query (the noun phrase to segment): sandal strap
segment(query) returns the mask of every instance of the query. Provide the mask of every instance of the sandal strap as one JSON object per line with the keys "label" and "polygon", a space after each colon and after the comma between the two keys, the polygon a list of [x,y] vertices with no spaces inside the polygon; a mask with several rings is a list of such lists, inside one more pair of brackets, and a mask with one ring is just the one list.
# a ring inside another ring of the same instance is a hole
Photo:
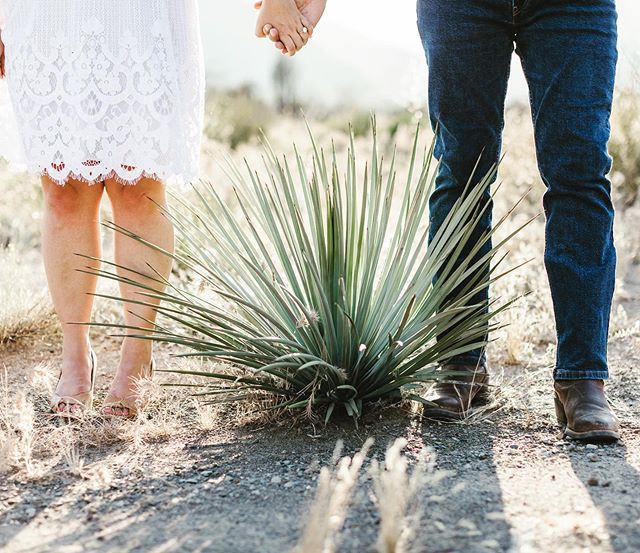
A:
{"label": "sandal strap", "polygon": [[[93,399],[97,369],[97,358],[95,353],[92,348],[90,351],[91,365],[91,386],[89,390],[84,392],[79,393],[72,396],[62,396],[54,393],[50,401],[50,405],[51,409],[55,414],[59,414],[59,408],[61,404],[65,404],[68,407],[72,405],[80,406],[82,411],[90,409]],[[58,381],[59,382],[61,374]]]}

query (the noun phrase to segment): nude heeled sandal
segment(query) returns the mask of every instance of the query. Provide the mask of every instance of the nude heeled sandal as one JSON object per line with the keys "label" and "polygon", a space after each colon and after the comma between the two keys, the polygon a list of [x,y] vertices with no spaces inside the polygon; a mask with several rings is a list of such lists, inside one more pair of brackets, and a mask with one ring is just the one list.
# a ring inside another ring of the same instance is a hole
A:
{"label": "nude heeled sandal", "polygon": [[[146,400],[144,403],[134,395],[123,398],[116,398],[109,394],[105,400],[102,407],[102,415],[110,417],[136,418],[138,414],[146,405]],[[147,378],[152,379],[155,371],[155,361],[152,357],[149,367],[149,373]],[[104,412],[107,410],[115,411],[117,409],[124,410],[128,410],[128,414],[117,414],[113,412]]]}
{"label": "nude heeled sandal", "polygon": [[[94,351],[90,349],[91,371],[91,386],[89,391],[69,396],[62,396],[54,393],[50,401],[50,406],[52,413],[61,416],[72,418],[77,417],[83,414],[92,407],[96,377],[97,373],[97,358]],[[80,408],[76,410],[70,409],[71,406],[77,406]],[[64,410],[60,410],[61,405],[65,406]],[[62,375],[60,372],[59,382]]]}

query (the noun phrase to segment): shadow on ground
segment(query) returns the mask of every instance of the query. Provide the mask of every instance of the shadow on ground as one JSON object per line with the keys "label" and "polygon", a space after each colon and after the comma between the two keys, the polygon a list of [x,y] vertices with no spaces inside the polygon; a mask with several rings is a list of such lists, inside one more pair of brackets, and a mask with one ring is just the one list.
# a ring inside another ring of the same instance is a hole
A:
{"label": "shadow on ground", "polygon": [[[306,428],[241,430],[230,434],[202,433],[187,440],[169,457],[164,446],[158,446],[156,456],[146,448],[142,456],[131,455],[130,464],[138,468],[129,473],[127,462],[114,469],[112,482],[102,486],[64,475],[40,482],[22,482],[17,491],[20,499],[4,512],[0,526],[0,546],[8,551],[71,551],[79,544],[92,551],[150,551],[281,552],[290,550],[297,542],[306,507],[312,499],[319,468],[330,462],[337,439],[344,440],[344,454],[353,454],[370,435],[377,440],[368,458],[382,460],[387,446],[399,436],[408,438],[408,455],[417,456],[425,447],[437,451],[437,467],[452,473],[435,487],[425,489],[421,498],[422,516],[416,535],[417,551],[507,551],[510,547],[510,530],[504,518],[500,487],[492,457],[495,428],[494,424],[438,425],[392,409],[385,412],[383,420],[368,421],[357,429],[348,421],[316,437]],[[372,552],[377,537],[378,515],[371,493],[371,483],[364,472],[347,519],[339,552]],[[87,454],[88,467],[109,463],[113,451],[102,450]]]}

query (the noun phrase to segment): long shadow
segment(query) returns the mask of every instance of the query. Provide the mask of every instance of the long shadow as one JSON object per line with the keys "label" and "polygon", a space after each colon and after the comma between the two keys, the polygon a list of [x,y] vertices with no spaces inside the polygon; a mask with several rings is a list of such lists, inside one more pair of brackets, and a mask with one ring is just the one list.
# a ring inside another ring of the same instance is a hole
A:
{"label": "long shadow", "polygon": [[0,551],[8,551],[7,547],[18,534],[27,528],[48,508],[52,502],[61,498],[72,484],[71,480],[59,484],[53,494],[48,483],[21,482],[15,486],[13,495],[7,496],[0,492],[0,502],[8,504],[9,508],[0,512]]}
{"label": "long shadow", "polygon": [[[0,551],[4,551],[9,543],[21,532],[27,528],[45,511],[50,507],[52,502],[60,501],[74,484],[74,478],[60,479],[53,488],[47,479],[34,481],[28,480],[17,481],[12,480],[11,473],[0,476],[6,480],[0,491],[0,504],[9,506],[8,508],[0,511]],[[39,416],[48,416],[48,413],[39,413]],[[51,424],[59,424],[55,422]]]}
{"label": "long shadow", "polygon": [[452,473],[442,483],[426,491],[423,504],[423,515],[419,531],[418,550],[427,552],[459,552],[510,551],[512,546],[511,529],[505,517],[503,496],[494,458],[494,443],[497,437],[496,425],[476,421],[462,424],[439,424],[424,420],[420,429],[425,445],[434,449],[437,457],[437,468]]}
{"label": "long shadow", "polygon": [[[175,452],[176,464],[161,465],[163,473],[123,475],[115,471],[112,484],[73,495],[63,511],[47,513],[56,532],[42,535],[37,525],[29,525],[45,506],[45,501],[19,528],[38,536],[32,551],[47,551],[79,544],[91,551],[204,551],[229,553],[253,551],[264,553],[290,551],[295,544],[305,521],[306,509],[313,497],[320,467],[329,464],[338,438],[344,442],[344,455],[352,455],[370,435],[377,441],[368,458],[382,460],[387,446],[399,436],[407,437],[409,456],[418,455],[423,448],[433,448],[438,454],[438,468],[459,473],[424,491],[422,516],[416,537],[416,551],[485,551],[479,543],[486,539],[495,541],[486,551],[510,550],[510,529],[501,519],[502,497],[492,457],[494,426],[478,423],[467,425],[440,425],[424,422],[397,409],[390,408],[363,421],[356,430],[351,420],[338,423],[315,434],[308,427],[240,429],[229,434],[205,433],[192,435],[182,449]],[[378,511],[371,497],[371,484],[364,471],[347,519],[339,552],[373,552],[379,525]],[[114,449],[107,448],[88,454],[87,463],[107,461]],[[9,550],[21,540],[12,541],[14,535],[3,536],[3,546]],[[493,513],[490,535],[484,535],[487,513]],[[31,494],[42,498],[43,491],[33,488]],[[135,466],[144,466],[145,458],[136,460]],[[69,488],[68,482],[59,490],[64,494]],[[145,454],[154,466],[152,451]]]}
{"label": "long shadow", "polygon": [[[606,523],[612,550],[618,553],[635,553],[640,551],[640,472],[627,461],[627,447],[623,444],[607,446],[600,446],[597,455],[597,461],[593,462],[582,452],[573,452],[570,457],[573,470],[588,491],[594,504],[602,513]],[[624,495],[624,501],[620,501]]]}

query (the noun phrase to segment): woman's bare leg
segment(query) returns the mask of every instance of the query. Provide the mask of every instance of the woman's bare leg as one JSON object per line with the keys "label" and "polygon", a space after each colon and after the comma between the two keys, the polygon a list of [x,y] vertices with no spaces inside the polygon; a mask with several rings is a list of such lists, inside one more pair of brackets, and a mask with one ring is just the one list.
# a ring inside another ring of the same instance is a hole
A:
{"label": "woman's bare leg", "polygon": [[[167,251],[173,252],[174,244],[174,232],[172,223],[161,211],[158,206],[166,206],[165,186],[160,182],[150,179],[143,179],[135,185],[122,185],[114,180],[108,180],[106,184],[107,193],[111,201],[115,223]],[[137,379],[146,376],[152,355],[152,345],[150,341],[126,337],[123,342],[120,361],[109,395],[110,399],[121,399],[135,397]],[[159,274],[167,280],[170,275],[172,263],[170,258],[116,231],[115,242],[115,260],[117,264],[157,279]],[[154,308],[124,303],[124,324],[151,329],[152,325],[148,321],[155,322],[156,314]],[[140,295],[140,289],[126,284],[121,284],[121,295],[125,299],[147,300]],[[129,276],[160,291],[164,290],[165,286],[125,270],[119,270],[120,276]],[[106,408],[105,413],[116,415],[128,415],[127,409],[115,408]]]}
{"label": "woman's bare leg", "polygon": [[[88,391],[91,385],[89,327],[73,323],[90,322],[97,277],[76,271],[88,263],[76,253],[101,258],[101,246],[99,220],[99,207],[104,188],[102,184],[89,185],[79,181],[70,181],[62,187],[47,177],[43,177],[44,207],[42,230],[42,248],[45,268],[50,292],[56,312],[62,324],[63,344],[61,375],[56,392],[60,396],[74,396]],[[66,409],[72,411],[80,407],[70,404]],[[59,411],[65,411],[65,406],[60,404]]]}

